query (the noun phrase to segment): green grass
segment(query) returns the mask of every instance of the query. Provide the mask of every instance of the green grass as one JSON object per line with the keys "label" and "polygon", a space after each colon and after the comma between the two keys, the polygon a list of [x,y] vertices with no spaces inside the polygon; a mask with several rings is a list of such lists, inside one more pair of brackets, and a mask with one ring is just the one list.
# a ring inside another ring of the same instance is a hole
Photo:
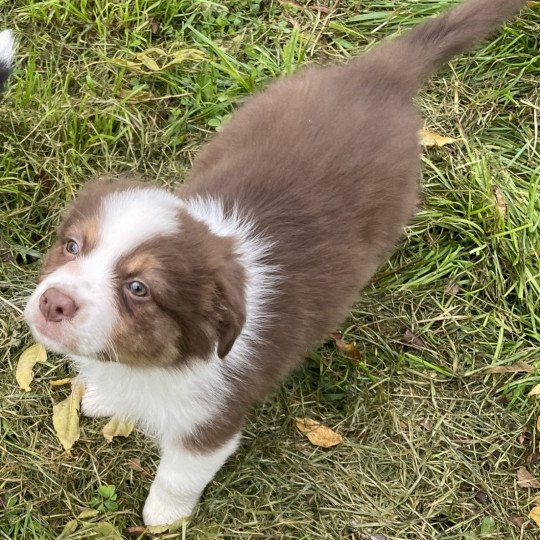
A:
{"label": "green grass", "polygon": [[[362,361],[349,361],[329,342],[310,355],[303,369],[251,415],[242,448],[208,488],[198,510],[183,534],[188,538],[411,540],[438,539],[533,539],[540,533],[530,522],[521,529],[510,524],[513,517],[526,517],[538,493],[516,486],[516,470],[539,445],[535,423],[540,411],[537,400],[525,396],[540,379],[540,6],[536,3],[486,45],[453,62],[426,85],[417,101],[430,128],[461,140],[457,144],[425,152],[421,207],[398,250],[365,291],[343,328],[347,340],[358,342]],[[117,508],[89,520],[110,522],[121,530],[141,523],[140,510],[151,479],[128,465],[135,458],[152,472],[159,457],[151,441],[137,434],[108,446],[100,433],[103,422],[82,419],[82,437],[69,457],[62,452],[52,430],[51,405],[64,397],[66,388],[52,388],[47,381],[71,374],[67,360],[53,356],[39,369],[30,394],[18,389],[13,376],[18,355],[31,341],[20,314],[62,209],[88,177],[105,172],[136,171],[152,181],[171,188],[181,184],[199,147],[229,116],[237,103],[272,79],[305,64],[346,60],[385,36],[397,33],[447,6],[446,0],[306,2],[232,0],[225,2],[174,0],[0,0],[0,27],[14,27],[19,41],[17,67],[0,107],[0,391],[0,538],[12,540],[53,539],[83,510],[98,506],[101,485],[115,485]],[[322,420],[344,435],[344,444],[326,451],[312,447],[293,427],[294,416],[307,416]],[[520,361],[531,363],[537,370],[529,374],[488,374],[486,368]],[[407,329],[418,337],[413,345],[402,343]],[[540,467],[532,462],[528,469],[540,478]],[[498,207],[496,193],[505,200],[506,211]],[[69,538],[85,538],[80,529]]]}

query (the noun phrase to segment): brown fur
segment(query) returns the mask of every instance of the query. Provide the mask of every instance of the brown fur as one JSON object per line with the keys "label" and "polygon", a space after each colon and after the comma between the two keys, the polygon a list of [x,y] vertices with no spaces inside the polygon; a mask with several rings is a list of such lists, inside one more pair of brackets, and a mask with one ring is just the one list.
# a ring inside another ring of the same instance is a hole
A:
{"label": "brown fur", "polygon": [[[183,443],[194,450],[203,452],[221,445],[240,429],[249,406],[269,392],[303,357],[306,352],[342,321],[357,294],[393,247],[414,210],[420,166],[417,132],[421,121],[410,100],[424,79],[448,58],[470,46],[524,3],[518,0],[471,0],[440,17],[432,19],[393,43],[386,43],[347,65],[306,71],[275,83],[239,109],[225,129],[210,142],[198,157],[188,182],[179,193],[184,198],[207,196],[222,200],[228,212],[236,207],[252,216],[257,232],[275,244],[265,262],[279,267],[281,279],[267,308],[270,318],[254,347],[250,368],[240,380],[230,369],[235,386],[226,410]],[[227,354],[244,322],[244,272],[234,255],[233,240],[213,236],[206,226],[181,213],[182,232],[175,237],[156,238],[142,245],[119,264],[117,271],[120,282],[135,269],[152,283],[151,299],[118,299],[125,315],[114,339],[119,360],[141,366],[149,364],[167,366],[184,361],[187,356],[206,357],[217,341],[219,354],[227,367]],[[92,185],[60,228],[60,236],[95,212],[96,196],[123,187],[114,183]],[[61,261],[61,255],[54,249],[44,269]]]}

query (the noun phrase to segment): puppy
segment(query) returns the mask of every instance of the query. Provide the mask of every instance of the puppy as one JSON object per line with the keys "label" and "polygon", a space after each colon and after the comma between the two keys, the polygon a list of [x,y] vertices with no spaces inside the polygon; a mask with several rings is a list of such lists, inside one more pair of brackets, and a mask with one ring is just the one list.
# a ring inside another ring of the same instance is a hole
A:
{"label": "puppy", "polygon": [[9,30],[0,31],[0,93],[3,90],[5,82],[10,74],[13,60],[14,50],[14,45],[12,35]]}
{"label": "puppy", "polygon": [[360,290],[393,247],[414,210],[420,167],[417,134],[421,119],[410,101],[422,83],[437,67],[485,36],[525,3],[521,0],[470,0],[439,17],[431,19],[395,41],[386,42],[344,66],[307,70],[275,83],[241,107],[227,126],[202,151],[187,183],[178,194],[126,179],[104,179],[88,183],[66,214],[58,230],[58,240],[46,256],[39,282],[24,313],[35,338],[51,350],[72,357],[86,388],[81,410],[92,417],[119,415],[133,420],[160,442],[161,460],[142,513],[146,524],[168,524],[191,513],[204,488],[238,446],[242,426],[251,405],[271,391],[321,338],[341,322]]}

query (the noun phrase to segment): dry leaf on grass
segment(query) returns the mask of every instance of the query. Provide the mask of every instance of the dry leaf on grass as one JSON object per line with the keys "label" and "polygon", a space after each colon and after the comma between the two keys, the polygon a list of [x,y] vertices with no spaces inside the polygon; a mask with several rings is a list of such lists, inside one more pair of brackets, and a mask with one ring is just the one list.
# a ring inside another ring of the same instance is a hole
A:
{"label": "dry leaf on grass", "polygon": [[99,511],[95,509],[87,509],[82,511],[81,511],[77,517],[80,520],[91,519],[95,517],[99,514]]}
{"label": "dry leaf on grass", "polygon": [[130,468],[138,472],[139,472],[145,476],[150,477],[152,476],[151,472],[142,466],[141,463],[140,459],[136,458],[133,458],[128,461]]}
{"label": "dry leaf on grass", "polygon": [[524,467],[519,467],[517,471],[517,485],[523,488],[527,488],[540,489],[540,482]]}
{"label": "dry leaf on grass", "polygon": [[15,375],[18,385],[27,392],[31,390],[30,384],[34,377],[33,369],[36,363],[44,363],[47,358],[47,353],[43,345],[36,343],[27,348],[21,355],[18,362]]}
{"label": "dry leaf on grass", "polygon": [[425,347],[425,343],[422,338],[418,335],[414,333],[409,329],[407,329],[404,334],[402,340],[404,344],[422,348]]}
{"label": "dry leaf on grass", "polygon": [[325,448],[329,448],[339,444],[343,441],[343,437],[331,429],[312,419],[308,418],[295,418],[295,423],[298,430],[307,437],[310,442],[316,446]]}
{"label": "dry leaf on grass", "polygon": [[537,420],[536,427],[539,432],[540,430],[540,415]]}
{"label": "dry leaf on grass", "polygon": [[419,132],[420,144],[426,147],[440,147],[451,144],[456,142],[456,139],[444,136],[441,135],[427,129],[421,129]]}
{"label": "dry leaf on grass", "polygon": [[512,516],[510,519],[511,524],[516,527],[519,528],[523,527],[526,523],[526,519],[520,516]]}
{"label": "dry leaf on grass", "polygon": [[130,421],[126,421],[114,415],[102,429],[102,433],[105,438],[110,444],[115,436],[128,437],[131,433],[134,427],[134,422]]}
{"label": "dry leaf on grass", "polygon": [[503,217],[506,215],[507,209],[506,201],[504,196],[503,193],[499,187],[493,185],[492,192],[495,199],[496,205],[500,213]]}
{"label": "dry leaf on grass", "polygon": [[523,361],[519,361],[511,365],[504,365],[487,368],[486,371],[488,373],[519,373],[523,372],[528,373],[535,373],[535,368],[529,364]]}
{"label": "dry leaf on grass", "polygon": [[537,385],[533,387],[531,391],[529,392],[527,396],[529,397],[533,396],[538,395],[540,394],[540,384],[537,384]]}
{"label": "dry leaf on grass", "polygon": [[69,453],[74,443],[78,440],[80,435],[79,420],[80,403],[84,394],[84,384],[76,382],[72,387],[71,394],[64,400],[53,406],[53,423],[54,429],[64,449]]}
{"label": "dry leaf on grass", "polygon": [[52,386],[60,386],[68,384],[71,382],[71,378],[65,378],[63,379],[53,380],[49,381],[49,384]]}
{"label": "dry leaf on grass", "polygon": [[350,343],[346,342],[340,334],[336,332],[329,334],[334,341],[337,348],[347,356],[352,359],[359,360],[361,356],[360,352],[354,343]]}
{"label": "dry leaf on grass", "polygon": [[540,506],[537,506],[532,509],[529,514],[528,517],[534,521],[539,528],[540,526]]}

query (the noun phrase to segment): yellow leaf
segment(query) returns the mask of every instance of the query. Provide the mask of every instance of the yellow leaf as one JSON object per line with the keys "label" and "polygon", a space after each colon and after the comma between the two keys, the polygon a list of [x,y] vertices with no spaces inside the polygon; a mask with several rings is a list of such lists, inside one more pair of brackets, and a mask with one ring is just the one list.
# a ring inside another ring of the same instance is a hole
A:
{"label": "yellow leaf", "polygon": [[343,440],[341,436],[331,429],[312,419],[308,418],[295,418],[295,423],[298,430],[308,438],[310,442],[316,446],[327,448],[340,444]]}
{"label": "yellow leaf", "polygon": [[352,359],[359,360],[361,356],[360,352],[354,343],[350,343],[345,341],[339,333],[335,332],[330,334],[335,343],[337,348],[344,353],[344,354]]}
{"label": "yellow leaf", "polygon": [[54,429],[64,449],[69,453],[74,443],[78,440],[80,435],[79,422],[79,413],[81,400],[84,394],[84,384],[76,382],[73,386],[71,394],[64,400],[53,406],[53,423]]}
{"label": "yellow leaf", "polygon": [[426,147],[441,147],[450,144],[455,143],[456,139],[440,135],[427,129],[421,129],[419,132],[420,144]]}
{"label": "yellow leaf", "polygon": [[519,487],[527,488],[540,489],[540,482],[523,466],[518,468],[517,473],[517,483]]}
{"label": "yellow leaf", "polygon": [[163,70],[173,65],[182,63],[186,61],[193,60],[200,60],[204,58],[204,54],[202,52],[195,49],[184,49],[186,50],[177,51],[171,55],[172,59],[163,65]]}
{"label": "yellow leaf", "polygon": [[537,420],[537,422],[536,426],[538,431],[540,431],[540,415]]}
{"label": "yellow leaf", "polygon": [[537,384],[536,386],[532,388],[532,389],[528,394],[527,396],[529,397],[533,396],[538,395],[540,394],[540,384]]}
{"label": "yellow leaf", "polygon": [[137,59],[146,67],[150,70],[156,72],[161,70],[160,66],[158,65],[156,61],[144,53],[140,53],[136,55]]}
{"label": "yellow leaf", "polygon": [[539,528],[540,526],[540,506],[535,506],[530,512],[528,517],[534,521]]}
{"label": "yellow leaf", "polygon": [[109,421],[102,429],[102,433],[106,440],[111,443],[114,437],[117,436],[128,437],[131,433],[135,424],[131,421],[125,421],[118,417],[114,415]]}
{"label": "yellow leaf", "polygon": [[99,511],[94,509],[86,509],[81,512],[76,518],[80,520],[91,519],[95,517],[99,514]]}
{"label": "yellow leaf", "polygon": [[60,386],[68,384],[72,381],[71,380],[70,378],[66,378],[62,379],[48,381],[51,386]]}
{"label": "yellow leaf", "polygon": [[30,385],[34,377],[33,368],[37,362],[44,363],[47,358],[47,354],[43,345],[36,343],[27,348],[21,355],[18,362],[16,370],[16,379],[19,386],[27,392],[31,390]]}

